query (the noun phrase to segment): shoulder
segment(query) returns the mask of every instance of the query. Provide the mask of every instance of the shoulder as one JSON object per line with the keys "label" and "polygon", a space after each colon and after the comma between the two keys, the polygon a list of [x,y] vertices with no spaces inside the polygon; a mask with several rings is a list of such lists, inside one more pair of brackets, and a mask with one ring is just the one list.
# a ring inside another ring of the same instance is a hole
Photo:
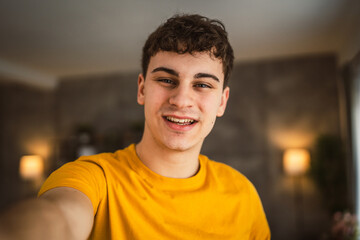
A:
{"label": "shoulder", "polygon": [[102,168],[107,166],[111,166],[124,162],[129,158],[131,158],[134,153],[134,145],[130,145],[130,146],[112,153],[113,152],[106,152],[88,156],[82,156],[78,158],[78,159],[73,162],[76,164],[93,164],[98,166]]}
{"label": "shoulder", "polygon": [[119,159],[119,157],[128,155],[129,150],[125,149],[124,150],[120,150],[114,153],[103,153],[87,156],[83,156],[74,161],[65,164],[53,172],[51,174],[47,179],[40,190],[38,196],[51,189],[58,187],[68,187],[76,189],[87,195],[93,204],[95,212],[100,200],[106,196],[106,193],[109,183],[113,183],[118,176],[122,173],[126,174],[126,168],[121,166],[128,161]]}
{"label": "shoulder", "polygon": [[205,158],[202,160],[207,162],[207,165],[206,163],[208,174],[212,175],[226,184],[234,187],[238,190],[246,191],[252,193],[255,189],[253,185],[247,177],[237,170],[230,166],[224,163],[219,162],[209,159],[205,156],[201,154],[201,158]]}
{"label": "shoulder", "polygon": [[85,164],[90,163],[101,166],[105,164],[110,161],[114,161],[115,159],[115,153],[100,153],[98,154],[86,156],[82,156],[75,160],[73,163],[78,164]]}
{"label": "shoulder", "polygon": [[112,176],[115,171],[114,170],[125,169],[124,164],[126,165],[128,161],[124,159],[129,151],[126,147],[125,149],[112,153],[103,153],[87,156],[80,156],[77,160],[67,163],[63,165],[58,169],[51,173],[50,177],[47,180],[47,182],[54,181],[54,182],[63,181],[75,181],[82,180],[88,182],[104,182],[106,177]]}

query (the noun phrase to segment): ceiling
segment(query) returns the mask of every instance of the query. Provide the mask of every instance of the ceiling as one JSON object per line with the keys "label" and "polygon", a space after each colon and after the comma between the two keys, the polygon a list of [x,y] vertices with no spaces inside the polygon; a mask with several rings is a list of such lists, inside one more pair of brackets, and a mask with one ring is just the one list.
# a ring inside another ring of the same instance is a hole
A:
{"label": "ceiling", "polygon": [[351,59],[360,47],[360,1],[356,0],[217,0],[105,0],[101,1],[91,0],[0,0],[0,74],[44,85],[53,86],[58,78],[71,75],[126,71],[136,71],[140,69],[141,48],[147,37],[157,26],[175,13],[197,13],[222,20],[227,28],[237,61],[249,61],[300,54],[326,52],[334,52],[339,54],[340,63]]}

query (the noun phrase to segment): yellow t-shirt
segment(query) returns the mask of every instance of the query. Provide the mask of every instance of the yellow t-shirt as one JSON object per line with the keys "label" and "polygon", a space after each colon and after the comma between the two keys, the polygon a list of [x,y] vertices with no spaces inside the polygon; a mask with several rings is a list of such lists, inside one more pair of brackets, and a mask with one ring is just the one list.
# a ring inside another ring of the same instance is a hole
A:
{"label": "yellow t-shirt", "polygon": [[270,233],[267,221],[258,195],[252,184],[241,174],[227,165],[210,160],[205,156],[199,155],[200,169],[195,176],[185,179],[179,179],[164,177],[153,172],[142,163],[135,152],[135,145],[131,145],[127,148],[113,153],[106,153],[90,156],[82,157],[75,161],[66,164],[51,174],[40,190],[39,195],[50,189],[62,186],[71,187],[81,191],[88,196],[92,203],[94,210],[94,226],[89,239],[147,239],[187,239],[191,240],[212,239],[220,240],[231,239],[243,240],[248,239],[270,239]]}

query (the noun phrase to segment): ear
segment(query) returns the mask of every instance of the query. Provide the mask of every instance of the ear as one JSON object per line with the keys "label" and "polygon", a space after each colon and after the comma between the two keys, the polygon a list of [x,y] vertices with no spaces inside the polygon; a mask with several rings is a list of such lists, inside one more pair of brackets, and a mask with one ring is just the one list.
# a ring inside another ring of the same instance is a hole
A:
{"label": "ear", "polygon": [[221,98],[221,102],[218,108],[217,115],[217,117],[219,117],[223,116],[224,113],[226,108],[227,102],[229,97],[230,89],[229,87],[226,87],[223,91]]}
{"label": "ear", "polygon": [[139,105],[144,105],[144,101],[145,95],[144,96],[145,84],[145,80],[143,76],[143,74],[139,74],[138,79],[138,88],[137,97],[137,101]]}

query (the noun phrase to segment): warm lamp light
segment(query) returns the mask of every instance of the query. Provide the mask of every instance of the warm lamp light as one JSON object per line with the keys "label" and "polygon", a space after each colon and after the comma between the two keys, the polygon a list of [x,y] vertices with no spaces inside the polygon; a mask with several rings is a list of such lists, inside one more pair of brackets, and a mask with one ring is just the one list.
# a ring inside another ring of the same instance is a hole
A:
{"label": "warm lamp light", "polygon": [[44,168],[44,163],[42,157],[38,155],[26,155],[21,158],[20,163],[20,167],[19,169],[20,175],[23,179],[28,180],[34,180],[38,179],[42,176]]}
{"label": "warm lamp light", "polygon": [[285,172],[290,175],[299,175],[303,174],[308,170],[310,163],[310,155],[308,151],[304,149],[287,149],[284,153],[283,163]]}

